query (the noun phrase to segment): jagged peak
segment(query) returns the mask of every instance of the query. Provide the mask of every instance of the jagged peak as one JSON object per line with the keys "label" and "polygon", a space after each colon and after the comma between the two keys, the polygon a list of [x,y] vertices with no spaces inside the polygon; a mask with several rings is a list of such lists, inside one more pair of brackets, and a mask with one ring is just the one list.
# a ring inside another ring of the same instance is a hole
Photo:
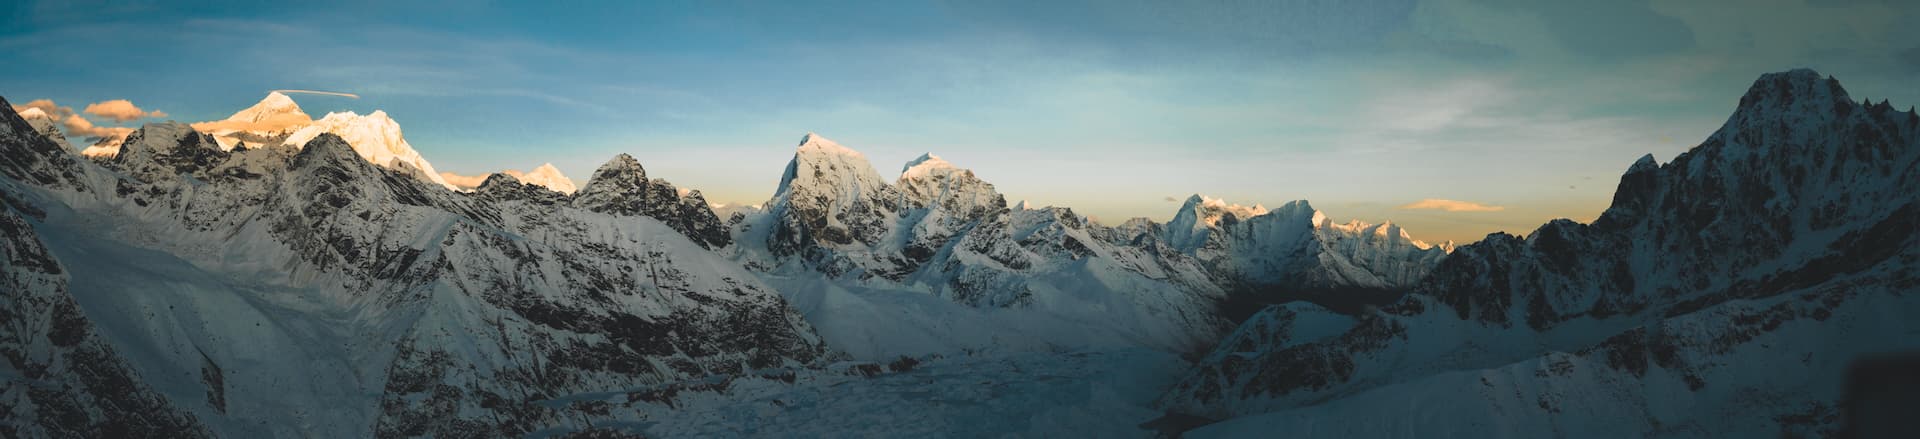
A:
{"label": "jagged peak", "polygon": [[505,173],[493,173],[488,175],[476,188],[477,191],[485,191],[494,190],[504,187],[511,188],[526,184],[522,180]]}
{"label": "jagged peak", "polygon": [[328,163],[349,166],[354,162],[367,163],[343,137],[330,133],[321,133],[301,145],[299,152],[295,154],[293,161],[295,169],[312,166],[322,166]]}
{"label": "jagged peak", "polygon": [[596,169],[593,176],[588,182],[588,186],[592,186],[598,183],[604,184],[603,179],[618,178],[624,181],[644,181],[647,177],[646,171],[640,162],[629,154],[619,153]]}
{"label": "jagged peak", "polygon": [[1627,175],[1659,168],[1659,164],[1654,156],[1650,153],[1642,156],[1634,163],[1630,167],[1626,172]]}
{"label": "jagged peak", "polygon": [[1757,78],[1740,100],[1739,109],[1736,114],[1758,111],[1834,111],[1837,103],[1852,103],[1851,99],[1836,78],[1824,77],[1810,69],[1801,68],[1783,72],[1766,73]]}

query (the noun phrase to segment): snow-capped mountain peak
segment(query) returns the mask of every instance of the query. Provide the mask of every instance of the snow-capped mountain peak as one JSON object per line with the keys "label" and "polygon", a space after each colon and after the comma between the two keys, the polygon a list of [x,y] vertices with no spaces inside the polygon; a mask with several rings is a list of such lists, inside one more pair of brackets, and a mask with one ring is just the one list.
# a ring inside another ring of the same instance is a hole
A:
{"label": "snow-capped mountain peak", "polygon": [[1004,197],[998,193],[994,186],[975,176],[972,171],[958,167],[931,153],[926,153],[904,165],[902,173],[896,184],[905,200],[905,205],[915,207],[937,206],[944,209],[945,213],[959,218],[976,219],[990,211],[995,211],[1006,207]]}
{"label": "snow-capped mountain peak", "polygon": [[325,117],[295,131],[284,140],[283,144],[298,147],[324,133],[336,134],[348,142],[361,157],[374,164],[394,169],[411,168],[417,176],[450,189],[460,189],[445,180],[404,138],[400,125],[380,109],[363,117],[352,111],[330,113]]}
{"label": "snow-capped mountain peak", "polygon": [[225,121],[258,123],[290,118],[296,118],[302,120],[311,120],[310,116],[301,109],[294,100],[284,94],[277,92],[271,92],[262,100],[250,107],[233,114]]}
{"label": "snow-capped mountain peak", "polygon": [[880,192],[893,192],[862,153],[846,147],[810,131],[802,139],[781,181],[776,197],[781,197],[797,190],[805,192],[818,191],[835,192],[840,195],[825,198],[813,197],[812,200],[830,200],[851,201],[856,198],[894,198],[890,197],[875,197]]}
{"label": "snow-capped mountain peak", "polygon": [[1222,199],[1195,194],[1187,198],[1173,219],[1168,223],[1169,243],[1176,248],[1191,250],[1202,246],[1212,233],[1207,230],[1231,225],[1253,217],[1267,214],[1269,210],[1258,204],[1250,207],[1229,203]]}
{"label": "snow-capped mountain peak", "polygon": [[1229,214],[1241,220],[1268,213],[1268,209],[1262,205],[1246,206],[1229,203],[1223,199],[1207,197],[1195,193],[1186,200],[1186,206],[1182,209],[1196,212],[1200,221],[1210,225],[1217,225],[1222,218]]}
{"label": "snow-capped mountain peak", "polygon": [[503,173],[513,177],[524,183],[545,187],[551,190],[565,194],[573,194],[577,189],[575,184],[550,163],[546,163],[529,172],[523,172],[516,170],[508,170]]}

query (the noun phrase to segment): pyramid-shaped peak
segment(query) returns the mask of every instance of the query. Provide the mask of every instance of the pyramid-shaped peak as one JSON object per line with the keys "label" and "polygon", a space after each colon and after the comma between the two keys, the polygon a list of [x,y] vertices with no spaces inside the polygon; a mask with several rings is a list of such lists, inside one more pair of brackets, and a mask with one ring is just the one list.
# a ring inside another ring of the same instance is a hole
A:
{"label": "pyramid-shaped peak", "polygon": [[278,91],[272,91],[257,105],[276,106],[294,106],[297,104],[290,97]]}
{"label": "pyramid-shaped peak", "polygon": [[289,96],[276,91],[270,93],[259,102],[230,116],[227,120],[243,122],[264,122],[281,118],[294,117],[301,119],[311,119]]}
{"label": "pyramid-shaped peak", "polygon": [[639,161],[630,155],[625,153],[620,153],[615,156],[596,169],[596,179],[600,175],[605,174],[609,175],[620,174],[631,174],[636,175],[641,178],[645,178],[646,172],[644,168]]}

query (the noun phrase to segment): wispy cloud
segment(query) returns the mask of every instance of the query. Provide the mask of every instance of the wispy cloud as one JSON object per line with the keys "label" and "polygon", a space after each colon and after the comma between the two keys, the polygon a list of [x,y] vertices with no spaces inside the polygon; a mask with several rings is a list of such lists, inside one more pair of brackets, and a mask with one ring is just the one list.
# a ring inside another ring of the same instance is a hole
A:
{"label": "wispy cloud", "polygon": [[162,118],[168,115],[164,112],[155,110],[151,111],[141,109],[130,101],[125,99],[116,99],[88,104],[83,111],[87,114],[112,120],[118,122],[126,122],[146,118]]}
{"label": "wispy cloud", "polygon": [[286,94],[290,93],[295,94],[308,94],[332,96],[345,97],[355,99],[359,99],[360,95],[349,93],[309,90],[293,89],[279,89],[271,91],[274,92]]}
{"label": "wispy cloud", "polygon": [[1505,210],[1504,206],[1496,206],[1464,201],[1441,199],[1425,199],[1420,201],[1401,206],[1400,209],[1408,209],[1417,210],[1421,209],[1432,210],[1442,210],[1450,212],[1493,212]]}

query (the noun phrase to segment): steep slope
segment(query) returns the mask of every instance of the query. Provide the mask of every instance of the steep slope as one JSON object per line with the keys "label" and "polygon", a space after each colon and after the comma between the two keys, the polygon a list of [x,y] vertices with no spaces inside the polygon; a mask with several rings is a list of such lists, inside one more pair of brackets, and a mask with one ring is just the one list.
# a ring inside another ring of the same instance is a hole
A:
{"label": "steep slope", "polygon": [[772,236],[761,239],[773,258],[783,263],[790,261],[802,268],[816,270],[833,277],[852,275],[864,278],[878,277],[896,279],[911,271],[908,261],[896,255],[862,250],[883,244],[897,220],[901,195],[877,174],[862,154],[813,133],[803,137],[782,177],[773,199],[767,203],[766,216],[777,222],[761,229]]}
{"label": "steep slope", "polygon": [[29,196],[11,183],[22,180],[65,187],[78,182],[77,174],[20,173],[23,159],[35,159],[26,166],[54,170],[73,170],[78,163],[71,148],[54,143],[12,112],[4,99],[0,101],[0,149],[0,171],[6,175],[0,186],[0,265],[0,356],[6,361],[0,361],[0,435],[11,437],[207,437],[210,433],[195,417],[159,395],[130,369],[126,361],[100,333],[67,291],[71,272],[49,252],[48,245],[35,233],[35,223],[44,219],[45,212],[21,201]]}
{"label": "steep slope", "polygon": [[71,144],[64,133],[59,127],[59,122],[39,108],[29,108],[18,113],[35,131],[44,136],[63,148],[72,149]]}
{"label": "steep slope", "polygon": [[[1499,234],[1456,250],[1402,301],[1351,322],[1288,320],[1289,308],[1274,308],[1227,340],[1161,401],[1169,409],[1219,418],[1266,413],[1212,427],[1215,434],[1280,429],[1308,436],[1549,436],[1578,432],[1603,436],[1754,436],[1834,433],[1841,375],[1848,362],[1862,354],[1920,348],[1920,327],[1908,317],[1920,311],[1919,244],[1914,233],[1920,222],[1920,115],[1879,104],[1853,102],[1835,80],[1804,70],[1762,75],[1742,98],[1732,117],[1702,144],[1664,165],[1645,157],[1627,169],[1610,208],[1590,226],[1559,219],[1523,238]],[[1379,404],[1416,408],[1418,416],[1381,418]]]}
{"label": "steep slope", "polygon": [[[374,166],[342,137],[321,133],[299,148],[224,149],[212,138],[179,124],[150,124],[135,132],[124,153],[101,165],[82,160],[39,136],[12,112],[1,110],[0,192],[11,211],[38,212],[46,219],[27,222],[53,260],[67,268],[71,287],[24,291],[74,302],[85,321],[60,323],[97,336],[103,349],[123,353],[126,386],[78,389],[59,399],[33,395],[8,407],[18,413],[53,413],[55,403],[86,413],[143,412],[123,417],[225,436],[517,436],[548,428],[584,426],[614,414],[577,412],[539,402],[557,395],[624,389],[766,368],[812,365],[828,355],[815,333],[778,295],[747,272],[652,218],[595,213],[570,206],[563,195],[501,177],[471,194],[446,191],[395,170]],[[71,354],[47,350],[32,331],[13,339],[38,358]],[[6,242],[18,248],[29,238],[14,232]],[[100,362],[100,377],[111,377],[112,362]],[[33,360],[57,368],[72,362]]]}

